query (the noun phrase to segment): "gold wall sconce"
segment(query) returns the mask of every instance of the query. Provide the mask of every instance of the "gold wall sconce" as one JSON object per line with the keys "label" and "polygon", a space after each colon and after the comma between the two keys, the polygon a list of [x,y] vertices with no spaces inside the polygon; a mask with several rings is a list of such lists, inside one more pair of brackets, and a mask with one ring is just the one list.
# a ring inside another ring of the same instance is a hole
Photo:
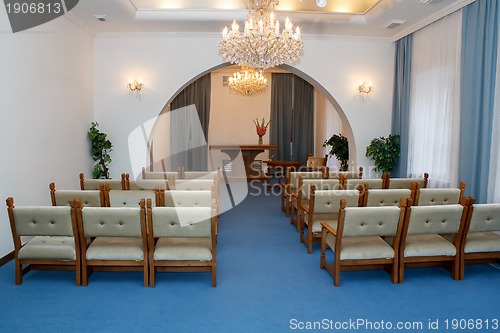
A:
{"label": "gold wall sconce", "polygon": [[143,90],[144,85],[142,81],[142,79],[137,80],[133,80],[133,81],[130,79],[127,85],[127,86],[130,91],[131,92],[135,92],[137,97],[140,99],[143,92],[142,90]]}
{"label": "gold wall sconce", "polygon": [[367,83],[368,82],[360,81],[359,80],[358,91],[360,95],[367,94],[369,94],[372,90],[372,83],[371,81]]}

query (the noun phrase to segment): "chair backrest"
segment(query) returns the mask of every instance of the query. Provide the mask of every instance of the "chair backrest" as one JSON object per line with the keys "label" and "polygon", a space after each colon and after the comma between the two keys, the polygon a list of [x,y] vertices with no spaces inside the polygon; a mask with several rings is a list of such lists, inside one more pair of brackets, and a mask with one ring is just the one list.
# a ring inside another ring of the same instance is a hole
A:
{"label": "chair backrest", "polygon": [[23,206],[15,207],[12,197],[7,199],[8,213],[14,238],[22,236],[74,236],[76,231],[76,225],[73,221],[71,207],[67,206]]}
{"label": "chair backrest", "polygon": [[168,191],[163,191],[163,194],[161,206],[170,207],[212,207],[212,200],[214,200],[213,193],[212,191],[184,190],[176,190],[170,191],[166,190]]}
{"label": "chair backrest", "polygon": [[340,201],[344,199],[348,207],[358,207],[360,195],[359,191],[355,190],[315,190],[314,187],[311,190],[310,198],[314,195],[313,207],[313,214],[338,214],[340,206]]}
{"label": "chair backrest", "polygon": [[191,237],[196,238],[210,238],[215,237],[214,231],[212,226],[214,217],[211,207],[154,207],[148,209],[148,223],[150,234],[154,237],[162,237],[185,238]]}
{"label": "chair backrest", "polygon": [[308,200],[311,192],[311,186],[314,185],[316,190],[340,190],[340,182],[336,179],[303,179],[301,174],[299,181],[299,194],[300,198],[304,200]]}
{"label": "chair backrest", "polygon": [[190,180],[199,179],[217,179],[218,175],[218,171],[185,171],[182,179]]}
{"label": "chair backrest", "polygon": [[364,201],[364,206],[368,207],[387,206],[399,206],[401,198],[408,198],[413,199],[412,191],[408,189],[368,189],[365,194]]}
{"label": "chair backrest", "polygon": [[475,204],[471,206],[470,219],[468,230],[469,233],[479,232],[500,231],[500,204]]}
{"label": "chair backrest", "polygon": [[107,207],[136,207],[140,205],[141,199],[151,199],[156,205],[156,194],[154,190],[130,190],[126,191],[108,191],[106,196],[107,198]]}
{"label": "chair backrest", "polygon": [[93,207],[77,208],[81,235],[83,237],[140,237],[145,235],[146,227],[144,218],[145,214],[141,214],[141,210],[145,209],[143,203],[142,207]]}
{"label": "chair backrest", "polygon": [[459,204],[463,195],[463,191],[457,188],[456,189],[450,188],[424,188],[418,190],[416,196],[415,204],[419,206],[443,205],[454,204]]}
{"label": "chair backrest", "polygon": [[358,189],[361,185],[364,189],[364,184],[368,184],[368,189],[382,189],[383,187],[383,180],[380,178],[376,178],[374,179],[346,179],[345,185],[345,189],[351,190]]}
{"label": "chair backrest", "polygon": [[213,189],[215,185],[215,179],[190,179],[188,180],[177,180],[170,182],[170,189],[172,190],[199,191],[203,190],[208,191]]}
{"label": "chair backrest", "polygon": [[461,204],[456,204],[454,205],[424,206],[413,206],[407,208],[407,234],[458,234],[465,220],[466,210]]}
{"label": "chair backrest", "polygon": [[290,188],[295,189],[297,189],[299,185],[299,176],[300,178],[301,174],[303,179],[322,179],[323,177],[323,172],[319,171],[313,171],[309,172],[305,171],[296,171],[292,172],[289,172],[289,182]]}
{"label": "chair backrest", "polygon": [[80,186],[81,190],[99,190],[101,184],[108,184],[109,188],[112,190],[122,190],[123,188],[123,183],[121,179],[120,180],[116,179],[85,179],[83,173],[80,173],[79,178],[80,176]]}
{"label": "chair backrest", "polygon": [[423,178],[389,178],[387,179],[388,185],[387,183],[387,188],[392,189],[410,189],[412,184],[417,183],[420,188],[425,188],[427,187],[428,179],[428,173],[425,173]]}
{"label": "chair backrest", "polygon": [[51,198],[52,206],[69,206],[72,199],[80,199],[84,207],[87,206],[98,207],[105,206],[104,194],[103,191],[91,190],[56,190],[54,183],[50,183],[49,186]]}
{"label": "chair backrest", "polygon": [[321,167],[325,167],[327,163],[328,155],[322,156],[315,156],[309,155],[307,159],[306,166],[308,168],[314,168]]}
{"label": "chair backrest", "polygon": [[365,236],[395,236],[398,231],[398,227],[402,226],[402,222],[404,217],[404,209],[402,209],[398,206],[385,206],[383,207],[348,207],[344,208],[342,236],[344,237]]}

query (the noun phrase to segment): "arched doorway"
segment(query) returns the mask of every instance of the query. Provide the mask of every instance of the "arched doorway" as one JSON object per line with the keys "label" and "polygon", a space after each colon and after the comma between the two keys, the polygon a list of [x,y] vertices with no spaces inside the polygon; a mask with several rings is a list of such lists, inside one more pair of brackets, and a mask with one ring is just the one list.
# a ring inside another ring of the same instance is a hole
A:
{"label": "arched doorway", "polygon": [[[328,149],[322,147],[322,142],[327,139],[333,134],[340,132],[347,137],[349,141],[350,159],[349,164],[356,167],[356,145],[353,133],[352,128],[344,112],[339,104],[329,91],[316,80],[300,70],[294,67],[287,65],[283,65],[278,68],[279,71],[291,73],[303,79],[312,85],[315,89],[316,105],[320,105],[323,111],[322,117],[316,117],[316,130],[323,131],[323,135],[316,136],[315,155],[321,155],[326,153]],[[159,156],[165,156],[164,152],[168,145],[168,138],[164,135],[169,132],[169,127],[159,121],[160,117],[170,111],[170,105],[173,99],[190,84],[199,78],[209,73],[213,76],[218,75],[222,77],[220,73],[226,71],[228,75],[236,70],[230,63],[224,63],[200,73],[182,86],[168,100],[158,117],[153,128],[149,139],[148,166],[150,170],[165,170],[165,165]],[[251,118],[245,121],[239,118],[235,121],[234,119],[223,126],[232,126],[238,123],[242,122],[251,128],[251,120],[256,118],[252,114]],[[208,144],[213,144],[213,141],[220,141],[221,137],[217,136],[213,138],[209,129]],[[253,103],[255,97],[241,97],[241,103]],[[333,112],[339,123],[334,126],[330,126],[329,122]],[[330,158],[329,165],[338,167],[338,163],[334,158]],[[211,130],[213,125],[212,118],[213,107],[210,112],[210,128]],[[217,104],[217,100],[212,97],[212,105]],[[222,126],[215,126],[219,129],[211,132],[217,133]],[[262,116],[261,112],[257,118]],[[246,118],[250,117],[245,113]],[[325,118],[325,109],[327,115]],[[227,90],[227,86],[223,88]],[[335,128],[334,132],[331,128]],[[263,158],[268,158],[268,155]]]}

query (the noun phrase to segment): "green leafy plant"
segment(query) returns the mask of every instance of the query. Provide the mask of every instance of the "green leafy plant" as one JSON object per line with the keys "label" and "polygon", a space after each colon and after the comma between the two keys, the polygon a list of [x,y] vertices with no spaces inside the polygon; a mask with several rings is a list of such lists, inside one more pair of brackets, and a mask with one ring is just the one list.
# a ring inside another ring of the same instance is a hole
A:
{"label": "green leafy plant", "polygon": [[93,179],[104,178],[109,179],[109,173],[108,166],[112,160],[109,154],[112,150],[113,145],[107,138],[107,134],[101,132],[98,128],[100,126],[95,121],[91,123],[91,126],[88,132],[88,136],[91,143],[91,154],[93,159],[96,163],[93,170]]}
{"label": "green leafy plant", "polygon": [[377,172],[381,172],[386,173],[391,172],[396,163],[397,159],[400,155],[400,136],[390,134],[387,138],[383,137],[378,138],[374,138],[366,148],[366,156],[374,160],[375,166],[373,170]]}
{"label": "green leafy plant", "polygon": [[329,154],[331,156],[336,156],[336,159],[340,161],[341,165],[340,167],[340,171],[347,171],[348,167],[349,153],[349,147],[347,138],[341,134],[333,134],[330,139],[324,141],[323,147],[327,147],[327,146],[331,147]]}

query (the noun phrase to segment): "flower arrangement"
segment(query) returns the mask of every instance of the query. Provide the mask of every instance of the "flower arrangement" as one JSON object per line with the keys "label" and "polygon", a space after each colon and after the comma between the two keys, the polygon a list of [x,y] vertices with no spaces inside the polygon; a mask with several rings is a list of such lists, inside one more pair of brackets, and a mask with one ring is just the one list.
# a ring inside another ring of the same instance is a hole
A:
{"label": "flower arrangement", "polygon": [[270,122],[270,120],[266,123],[264,117],[260,123],[258,119],[254,120],[254,123],[256,127],[256,132],[259,137],[259,145],[262,145],[263,142],[262,137],[267,133],[267,129]]}

